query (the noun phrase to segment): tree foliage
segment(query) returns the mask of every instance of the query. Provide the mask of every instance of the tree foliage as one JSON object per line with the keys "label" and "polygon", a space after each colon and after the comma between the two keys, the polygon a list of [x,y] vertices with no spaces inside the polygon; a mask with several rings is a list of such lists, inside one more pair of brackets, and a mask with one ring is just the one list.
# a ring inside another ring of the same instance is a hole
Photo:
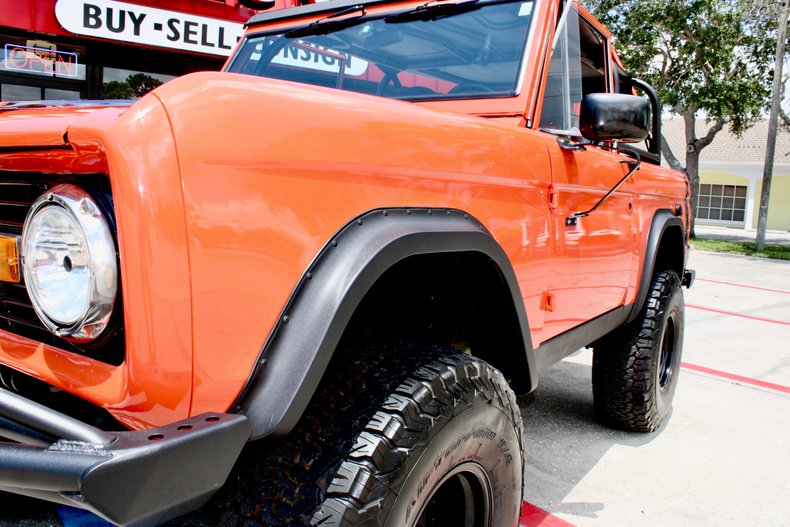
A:
{"label": "tree foliage", "polygon": [[124,81],[111,81],[103,84],[103,97],[106,99],[131,99],[135,97],[134,93],[129,85]]}
{"label": "tree foliage", "polygon": [[126,80],[130,87],[137,97],[141,97],[157,87],[163,84],[161,81],[149,75],[142,73],[137,73],[129,76]]}
{"label": "tree foliage", "polygon": [[762,115],[769,102],[778,14],[778,2],[765,0],[594,0],[588,3],[593,12],[616,35],[618,51],[626,66],[631,72],[652,84],[658,91],[666,108],[681,115],[690,110],[703,111],[710,122],[725,121],[734,133],[739,134]]}
{"label": "tree foliage", "polygon": [[[585,5],[616,35],[618,52],[630,73],[649,82],[658,92],[665,109],[684,118],[686,135],[685,170],[692,185],[692,203],[695,209],[698,184],[699,154],[726,125],[737,136],[761,117],[769,105],[780,1],[772,0],[590,0]],[[683,169],[683,165],[663,140],[662,152],[673,167]],[[697,131],[697,117],[704,117],[708,127],[699,135]]]}
{"label": "tree foliage", "polygon": [[125,81],[111,81],[103,84],[103,95],[105,99],[131,99],[141,97],[162,84],[162,81],[143,73],[135,73],[127,77]]}

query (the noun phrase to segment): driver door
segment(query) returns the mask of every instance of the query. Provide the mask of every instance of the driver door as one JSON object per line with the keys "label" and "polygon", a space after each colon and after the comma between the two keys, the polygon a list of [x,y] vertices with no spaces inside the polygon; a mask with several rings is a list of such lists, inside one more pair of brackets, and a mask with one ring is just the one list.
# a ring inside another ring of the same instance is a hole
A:
{"label": "driver door", "polygon": [[546,313],[543,337],[547,340],[624,304],[636,258],[632,210],[633,184],[628,182],[617,191],[596,211],[566,226],[566,219],[574,213],[590,210],[627,172],[630,166],[620,162],[621,156],[604,147],[591,144],[578,145],[582,138],[578,129],[581,101],[586,94],[609,91],[609,74],[607,42],[605,36],[588,22],[574,4],[571,9],[555,45],[544,87],[544,95],[541,112],[540,130],[554,137],[548,141],[552,168],[552,187],[550,191],[551,228],[552,232],[550,287],[544,302]]}

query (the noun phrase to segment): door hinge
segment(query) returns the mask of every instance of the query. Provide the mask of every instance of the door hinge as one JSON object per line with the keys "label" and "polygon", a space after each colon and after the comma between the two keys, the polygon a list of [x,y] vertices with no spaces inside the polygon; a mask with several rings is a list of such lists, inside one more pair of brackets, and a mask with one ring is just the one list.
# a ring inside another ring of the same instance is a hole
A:
{"label": "door hinge", "polygon": [[556,210],[558,202],[558,191],[553,185],[549,185],[548,190],[548,203],[550,210]]}
{"label": "door hinge", "polygon": [[541,302],[541,309],[545,311],[554,312],[556,305],[556,298],[554,290],[547,290],[542,293]]}

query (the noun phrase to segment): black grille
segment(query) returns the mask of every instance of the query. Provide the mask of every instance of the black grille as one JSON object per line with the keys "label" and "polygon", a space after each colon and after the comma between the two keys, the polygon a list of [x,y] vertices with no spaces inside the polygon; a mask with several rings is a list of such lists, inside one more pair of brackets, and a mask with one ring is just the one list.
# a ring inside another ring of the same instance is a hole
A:
{"label": "black grille", "polygon": [[23,225],[26,214],[35,199],[45,191],[48,187],[47,183],[41,179],[37,180],[32,177],[30,181],[26,182],[0,180],[0,231],[9,234],[16,234],[21,235]]}
{"label": "black grille", "polygon": [[[116,307],[116,315],[102,338],[88,345],[77,345],[54,335],[44,327],[34,311],[25,286],[23,276],[23,282],[16,284],[0,281],[0,329],[69,351],[90,356],[95,359],[114,364],[122,362],[124,355],[123,325],[120,313],[120,294]],[[114,231],[114,220],[112,212],[112,202],[106,175],[89,175],[76,178],[65,176],[50,176],[39,174],[0,171],[0,234],[21,236],[25,218],[34,200],[48,189],[60,183],[68,182],[78,184],[89,192],[104,210]]]}

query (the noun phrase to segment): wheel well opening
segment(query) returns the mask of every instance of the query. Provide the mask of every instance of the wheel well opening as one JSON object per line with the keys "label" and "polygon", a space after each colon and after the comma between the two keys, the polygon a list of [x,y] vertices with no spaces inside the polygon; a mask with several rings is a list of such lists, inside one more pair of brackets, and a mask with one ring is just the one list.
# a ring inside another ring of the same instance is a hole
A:
{"label": "wheel well opening", "polygon": [[523,337],[510,288],[496,263],[485,254],[478,252],[455,252],[418,255],[405,258],[387,270],[367,293],[353,314],[340,342],[340,347],[346,348],[391,342],[410,342],[447,347],[469,353],[484,360],[503,372],[516,393],[529,390],[529,375]]}
{"label": "wheel well opening", "polygon": [[666,229],[662,236],[656,255],[655,264],[653,270],[653,276],[663,270],[674,270],[679,276],[683,276],[684,262],[685,245],[682,228],[673,226]]}

